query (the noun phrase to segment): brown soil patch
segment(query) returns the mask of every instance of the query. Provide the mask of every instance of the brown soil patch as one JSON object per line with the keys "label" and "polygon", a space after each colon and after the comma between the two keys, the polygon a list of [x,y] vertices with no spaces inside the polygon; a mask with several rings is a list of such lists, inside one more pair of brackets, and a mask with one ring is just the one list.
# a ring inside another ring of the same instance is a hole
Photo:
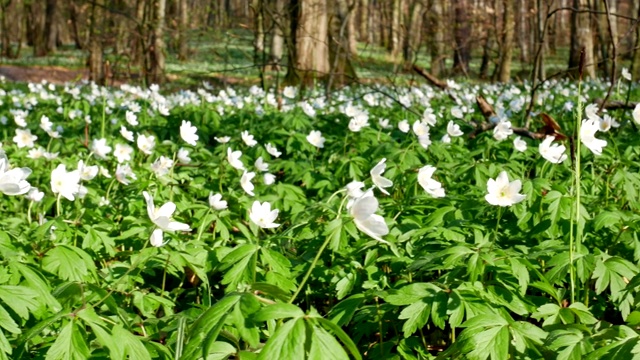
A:
{"label": "brown soil patch", "polygon": [[74,70],[62,67],[52,66],[31,66],[27,67],[10,65],[0,65],[0,76],[4,76],[9,81],[38,83],[44,80],[56,84],[62,84],[68,82],[73,82],[89,78],[88,77],[88,72],[83,70]]}

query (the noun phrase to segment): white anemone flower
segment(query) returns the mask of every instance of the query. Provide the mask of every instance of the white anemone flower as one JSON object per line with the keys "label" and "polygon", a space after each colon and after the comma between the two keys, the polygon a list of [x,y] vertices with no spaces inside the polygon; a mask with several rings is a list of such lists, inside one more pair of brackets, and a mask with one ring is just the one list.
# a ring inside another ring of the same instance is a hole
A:
{"label": "white anemone flower", "polygon": [[26,147],[29,148],[33,148],[35,144],[33,143],[39,138],[35,135],[32,135],[30,129],[16,129],[15,131],[16,135],[13,139],[14,143],[20,148]]}
{"label": "white anemone flower", "polygon": [[410,129],[410,126],[408,120],[405,119],[405,120],[400,121],[398,124],[398,129],[404,133],[408,133]]}
{"label": "white anemone flower", "polygon": [[386,168],[386,158],[383,158],[380,162],[371,169],[370,174],[372,178],[374,185],[380,189],[380,191],[389,196],[389,192],[384,189],[390,187],[394,184],[392,181],[382,176]]}
{"label": "white anemone flower", "polygon": [[254,140],[254,136],[248,133],[250,132],[247,131],[242,131],[241,135],[242,139],[247,146],[252,147],[256,145],[257,143],[258,142]]}
{"label": "white anemone flower", "polygon": [[258,171],[262,172],[266,172],[268,169],[269,165],[266,163],[264,161],[262,157],[260,157],[255,161],[254,165]]}
{"label": "white anemone flower", "polygon": [[368,190],[359,198],[355,199],[349,210],[351,216],[353,216],[356,227],[361,231],[376,240],[387,244],[388,242],[382,239],[382,237],[388,234],[389,230],[383,217],[374,213],[378,210],[378,201],[374,196],[372,191]]}
{"label": "white anemone flower", "polygon": [[[632,113],[633,119],[635,122],[635,123],[640,125],[640,103],[638,103],[635,107]],[[15,137],[14,140],[15,142]]]}
{"label": "white anemone flower", "polygon": [[192,122],[188,121],[182,120],[182,123],[180,127],[180,135],[183,140],[187,143],[192,146],[196,145],[199,138],[197,134],[197,128],[190,123]]}
{"label": "white anemone flower", "polygon": [[514,139],[513,143],[514,147],[517,151],[524,152],[527,150],[527,143],[519,136],[518,136]]}
{"label": "white anemone flower", "polygon": [[176,205],[172,202],[167,202],[159,208],[155,208],[153,198],[145,191],[142,192],[145,199],[147,207],[147,212],[150,219],[157,227],[153,232],[150,239],[151,244],[156,247],[164,245],[163,238],[163,231],[173,232],[174,231],[190,231],[190,226],[184,223],[173,221],[171,218],[176,209]]}
{"label": "white anemone flower", "polygon": [[547,136],[543,142],[539,146],[539,150],[541,155],[547,160],[552,163],[561,163],[567,159],[567,155],[565,154],[566,148],[564,145],[558,144],[552,144],[555,138],[554,136]]}
{"label": "white anemone flower", "polygon": [[257,225],[261,228],[275,228],[281,225],[280,224],[274,223],[279,213],[278,209],[271,210],[271,205],[268,201],[261,204],[259,201],[254,201],[251,208],[249,212],[249,217],[252,222]]}
{"label": "white anemone flower", "polygon": [[223,210],[228,208],[228,204],[226,200],[222,200],[222,195],[218,193],[214,195],[211,191],[208,198],[209,205],[214,209],[217,210]]}
{"label": "white anemone flower", "polygon": [[460,128],[460,126],[452,121],[449,121],[448,125],[447,126],[447,132],[450,137],[458,137],[463,135],[463,133]]}
{"label": "white anemone flower", "polygon": [[21,195],[27,193],[31,188],[30,184],[25,179],[33,172],[28,168],[16,168],[10,169],[8,158],[0,151],[0,192],[6,195]]}
{"label": "white anemone flower", "polygon": [[240,159],[241,154],[242,156],[242,152],[238,150],[234,152],[231,148],[227,148],[227,159],[231,166],[239,170],[244,170],[244,166],[241,160]]}
{"label": "white anemone flower", "polygon": [[493,135],[494,139],[498,141],[502,141],[506,139],[511,135],[513,134],[512,125],[510,121],[499,121],[495,127],[494,126]]}
{"label": "white anemone flower", "polygon": [[59,164],[51,173],[51,186],[52,192],[66,198],[71,201],[75,200],[75,195],[77,195],[80,189],[80,172],[76,170],[68,172],[65,165]]}
{"label": "white anemone flower", "polygon": [[607,140],[597,139],[594,134],[599,130],[600,125],[596,119],[587,119],[582,121],[580,132],[580,139],[582,143],[594,153],[594,155],[599,156],[602,154],[602,150],[607,144]]}
{"label": "white anemone flower", "polygon": [[180,148],[177,153],[177,157],[178,161],[182,164],[188,164],[191,162],[191,158],[189,156],[189,152],[187,149],[181,148]]}
{"label": "white anemone flower", "polygon": [[121,126],[120,131],[121,136],[127,140],[127,141],[132,142],[134,141],[134,136],[133,132],[128,130],[125,126]]}
{"label": "white anemone flower", "polygon": [[96,157],[100,158],[101,159],[106,159],[107,155],[112,151],[111,147],[107,145],[107,140],[103,138],[99,139],[94,139],[91,144],[90,149]]}
{"label": "white anemone flower", "polygon": [[433,175],[436,170],[435,166],[427,165],[419,169],[418,176],[418,182],[424,190],[434,198],[441,198],[445,196],[445,191],[440,182],[432,178]]}
{"label": "white anemone flower", "polygon": [[508,176],[506,171],[502,171],[496,179],[489,179],[487,183],[487,188],[488,194],[484,197],[489,204],[504,207],[513,205],[522,201],[525,199],[525,195],[519,193],[522,187],[522,184],[520,180],[516,180],[509,182]]}
{"label": "white anemone flower", "polygon": [[314,146],[318,148],[322,148],[324,147],[324,143],[326,139],[322,136],[321,132],[316,130],[312,130],[306,138],[309,143]]}
{"label": "white anemone flower", "polygon": [[277,149],[278,148],[270,143],[267,143],[265,146],[267,152],[273,156],[277,158],[281,156],[283,154]]}
{"label": "white anemone flower", "polygon": [[240,183],[241,186],[246,193],[251,196],[254,196],[254,186],[251,181],[255,176],[256,175],[254,172],[250,172],[244,171],[244,172],[241,178]]}
{"label": "white anemone flower", "polygon": [[149,155],[153,152],[152,151],[155,146],[155,137],[151,135],[150,136],[146,136],[142,134],[139,134],[137,140],[137,145],[140,150],[144,153],[148,155]]}

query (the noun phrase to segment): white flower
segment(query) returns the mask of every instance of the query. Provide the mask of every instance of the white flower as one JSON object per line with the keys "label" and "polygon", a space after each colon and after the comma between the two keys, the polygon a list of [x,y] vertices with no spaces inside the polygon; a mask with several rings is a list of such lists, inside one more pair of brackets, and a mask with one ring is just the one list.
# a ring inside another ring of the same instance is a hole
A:
{"label": "white flower", "polygon": [[306,138],[309,143],[314,146],[319,148],[323,148],[324,146],[325,139],[322,135],[320,131],[313,130],[310,133]]}
{"label": "white flower", "polygon": [[183,120],[182,119],[182,123],[180,127],[180,135],[183,140],[190,145],[195,146],[199,137],[196,133],[198,129],[194,126],[192,126],[191,122]]}
{"label": "white flower", "polygon": [[632,79],[632,76],[628,69],[629,68],[623,67],[621,73],[622,77],[629,81],[633,80]]}
{"label": "white flower", "polygon": [[268,173],[265,173],[263,177],[265,186],[266,185],[271,185],[275,182],[276,176],[272,174]]}
{"label": "white flower", "polygon": [[520,136],[518,136],[514,139],[513,143],[514,147],[517,151],[524,152],[527,150],[527,143],[523,140],[522,140]]}
{"label": "white flower", "polygon": [[382,216],[375,214],[378,208],[378,200],[373,196],[373,192],[369,190],[360,197],[354,200],[353,204],[349,209],[350,213],[354,218],[354,223],[359,230],[373,238],[384,243],[389,243],[381,238],[381,237],[388,234],[389,230]]}
{"label": "white flower", "polygon": [[506,139],[511,135],[513,134],[512,126],[510,121],[499,121],[495,127],[494,128],[493,132],[493,136],[497,141],[501,141]]}
{"label": "white flower", "polygon": [[35,144],[33,143],[39,138],[35,135],[32,135],[29,129],[22,130],[24,129],[16,129],[15,131],[16,135],[13,139],[14,143],[20,148],[26,147],[29,148],[33,148]]}
{"label": "white flower", "polygon": [[285,96],[287,98],[291,99],[295,98],[296,94],[296,88],[292,86],[286,86],[283,91],[283,96]]}
{"label": "white flower", "polygon": [[451,142],[451,136],[450,138],[449,134],[444,134],[441,139],[441,143],[442,142],[446,144],[452,143]]}
{"label": "white flower", "polygon": [[133,132],[128,130],[125,126],[121,126],[120,131],[120,133],[127,141],[132,142],[134,141],[134,136]]}
{"label": "white flower", "polygon": [[416,120],[413,125],[412,128],[413,128],[413,132],[419,137],[424,136],[429,136],[429,127],[425,124],[418,120]]}
{"label": "white flower", "polygon": [[132,126],[137,126],[138,124],[137,116],[134,112],[130,111],[126,111],[125,118],[128,123]]}
{"label": "white flower", "polygon": [[29,191],[25,196],[27,199],[33,202],[40,202],[43,198],[45,193],[40,191],[36,188],[31,187]]}
{"label": "white flower", "polygon": [[430,126],[435,126],[437,123],[437,119],[434,113],[432,108],[426,108],[423,113],[422,122]]}
{"label": "white flower", "polygon": [[162,156],[157,160],[151,164],[151,168],[154,173],[159,177],[163,176],[169,173],[169,172],[173,165],[173,160],[164,156]]}
{"label": "white flower", "polygon": [[242,154],[242,152],[238,150],[239,151],[234,151],[233,152],[231,148],[227,148],[227,159],[231,166],[239,170],[244,170],[244,166],[242,162],[241,160],[240,162],[240,157]]}
{"label": "white flower", "polygon": [[134,150],[131,146],[125,144],[121,144],[119,143],[115,145],[115,149],[113,154],[116,158],[119,164],[127,161],[131,161],[131,156]]}
{"label": "white flower", "polygon": [[392,181],[382,176],[386,168],[386,158],[384,158],[370,170],[370,174],[372,178],[374,185],[380,189],[380,191],[389,196],[389,193],[384,189],[393,185]]}
{"label": "white flower", "polygon": [[10,169],[8,158],[0,150],[0,192],[6,195],[21,195],[27,193],[31,187],[29,183],[25,180],[31,173],[31,169],[27,168],[16,168]]}
{"label": "white flower", "polygon": [[254,186],[251,181],[255,176],[256,175],[254,172],[250,172],[244,171],[244,172],[241,178],[240,183],[241,186],[246,193],[251,196],[254,196],[253,189],[254,191]]}
{"label": "white flower", "polygon": [[453,121],[449,121],[448,125],[447,126],[447,132],[450,137],[456,137],[464,135],[460,128],[459,125],[455,124]]}
{"label": "white flower", "polygon": [[616,120],[609,115],[605,113],[603,117],[599,119],[599,131],[604,132],[608,132],[612,127],[617,129],[620,125]]}
{"label": "white flower", "polygon": [[432,178],[433,174],[436,170],[436,168],[430,165],[427,165],[419,169],[418,176],[418,182],[422,187],[425,191],[435,198],[440,198],[445,196],[445,191],[440,182]]}
{"label": "white flower", "polygon": [[59,164],[51,173],[51,180],[50,184],[53,193],[61,196],[71,201],[75,200],[75,195],[79,193],[80,187],[79,183],[80,181],[80,172],[76,170],[67,173],[65,165]]}
{"label": "white flower", "polygon": [[271,143],[267,143],[265,146],[267,152],[273,156],[277,158],[281,156],[282,153],[273,145]]}
{"label": "white flower", "polygon": [[111,178],[111,176],[108,170],[108,169],[105,168],[101,166],[99,166],[99,171],[100,175],[106,178]]}
{"label": "white flower", "polygon": [[252,222],[261,228],[275,228],[281,225],[274,222],[280,213],[278,209],[271,210],[271,205],[268,201],[261,204],[259,201],[254,201],[253,205],[249,212],[249,217]]}
{"label": "white flower", "polygon": [[[346,185],[346,187],[347,193],[350,198],[355,199],[361,197],[365,193],[361,190],[364,188],[365,184],[363,182],[355,181],[355,180]],[[347,207],[350,208],[349,204]]]}
{"label": "white flower", "polygon": [[30,149],[28,152],[28,157],[32,159],[38,159],[42,157],[44,157],[44,153],[47,151],[45,149],[39,146],[38,147]]}
{"label": "white flower", "polygon": [[589,119],[595,118],[599,118],[598,114],[598,105],[596,104],[590,104],[586,106],[584,110],[585,114],[585,116]]}
{"label": "white flower", "polygon": [[254,164],[257,170],[261,172],[264,172],[268,170],[268,164],[264,162],[262,157],[259,157],[255,162]]}
{"label": "white flower", "polygon": [[600,126],[598,122],[594,119],[588,119],[582,121],[580,132],[580,139],[582,143],[594,153],[594,155],[599,156],[602,154],[602,148],[607,145],[607,141],[605,140],[595,138],[595,134],[598,130]]}
{"label": "white flower", "polygon": [[509,182],[508,176],[506,171],[502,171],[496,179],[489,179],[487,183],[487,189],[488,193],[485,197],[486,201],[492,205],[503,206],[510,206],[525,200],[525,195],[518,193],[521,189],[522,185],[520,180],[514,180],[513,182]]}
{"label": "white flower", "polygon": [[389,120],[384,118],[380,118],[379,120],[378,118],[378,125],[383,129],[389,129],[393,127],[390,124]]}
{"label": "white flower", "polygon": [[147,205],[147,212],[150,219],[157,227],[153,232],[150,239],[151,244],[156,247],[164,245],[163,240],[163,231],[189,231],[190,229],[189,225],[171,220],[171,218],[176,209],[176,205],[172,202],[168,202],[161,206],[160,208],[156,209],[152,198],[146,191],[142,191]]}
{"label": "white flower", "polygon": [[152,151],[155,146],[155,137],[151,135],[150,136],[146,136],[142,134],[139,134],[137,140],[137,145],[140,150],[144,153],[148,155],[149,155],[153,152]]}
{"label": "white flower", "polygon": [[106,159],[106,156],[112,151],[111,147],[107,145],[107,140],[103,138],[101,139],[94,139],[91,144],[90,149],[96,157],[103,159]]}
{"label": "white flower", "polygon": [[254,136],[248,133],[250,132],[246,131],[242,131],[241,136],[243,141],[244,141],[247,146],[252,147],[256,145],[257,143],[258,142],[254,140]]}
{"label": "white flower", "polygon": [[44,131],[48,133],[52,131],[53,124],[50,120],[46,115],[42,115],[40,123],[40,128],[44,130]]}
{"label": "white flower", "polygon": [[208,198],[209,204],[213,209],[218,210],[223,210],[228,208],[228,206],[227,201],[222,200],[222,196],[221,194],[217,194],[213,195],[211,191]]}
{"label": "white flower", "polygon": [[547,136],[543,142],[539,146],[539,150],[541,155],[547,160],[552,163],[560,163],[567,159],[567,155],[565,154],[566,148],[564,145],[556,144],[551,145],[555,138],[552,136]]}
{"label": "white flower", "polygon": [[406,119],[401,121],[398,124],[398,129],[404,133],[408,133],[410,129],[410,127],[409,123]]}
{"label": "white flower", "polygon": [[231,138],[229,136],[226,136],[222,137],[214,137],[214,139],[220,143],[227,143],[229,142]]}
{"label": "white flower", "polygon": [[187,149],[181,148],[178,150],[177,157],[178,161],[183,164],[188,164],[191,162],[191,158],[189,156],[189,152]]}
{"label": "white flower", "polygon": [[85,164],[83,160],[79,160],[78,162],[78,166],[77,167],[80,174],[80,176],[81,180],[86,181],[92,180],[96,176],[97,176],[99,170],[98,166],[89,166]]}
{"label": "white flower", "polygon": [[451,108],[451,114],[455,117],[459,119],[462,119],[464,115],[461,109],[459,109],[461,108],[456,106],[456,107]]}
{"label": "white flower", "polygon": [[[638,103],[635,107],[632,113],[633,119],[636,123],[640,125],[640,103]],[[15,142],[15,137],[14,140]]]}
{"label": "white flower", "polygon": [[115,172],[115,176],[117,180],[121,183],[125,185],[129,185],[130,182],[128,178],[131,178],[131,180],[136,180],[137,178],[135,174],[132,170],[130,166],[127,164],[123,164],[125,165],[118,165]]}

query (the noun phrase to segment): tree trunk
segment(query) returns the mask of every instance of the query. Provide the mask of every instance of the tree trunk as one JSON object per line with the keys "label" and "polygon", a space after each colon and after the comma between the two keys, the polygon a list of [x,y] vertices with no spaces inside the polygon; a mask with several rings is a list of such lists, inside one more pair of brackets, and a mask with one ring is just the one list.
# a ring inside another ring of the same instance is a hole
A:
{"label": "tree trunk", "polygon": [[520,51],[520,58],[521,62],[525,63],[529,63],[530,59],[530,45],[527,33],[528,6],[528,0],[518,0],[518,16],[517,27],[518,29],[517,34]]}
{"label": "tree trunk", "polygon": [[389,47],[391,58],[395,61],[401,60],[403,39],[404,37],[404,32],[402,27],[403,21],[402,11],[403,5],[403,0],[393,0],[392,3],[391,26],[390,37],[389,41],[390,49]]}
{"label": "tree trunk", "polygon": [[281,65],[284,49],[284,34],[286,30],[286,18],[284,14],[285,3],[284,0],[276,0],[271,2],[274,4],[274,9],[272,9],[272,20],[274,24],[273,34],[271,44],[271,60],[275,69],[279,69]]}
{"label": "tree trunk", "polygon": [[370,43],[371,38],[371,34],[368,33],[371,31],[370,23],[371,19],[370,20],[369,5],[369,0],[360,0],[359,11],[360,16],[359,21],[359,34],[358,38],[361,42]]}
{"label": "tree trunk", "polygon": [[348,0],[335,0],[334,9],[336,10],[331,22],[329,30],[330,40],[329,38],[330,61],[331,69],[329,78],[326,87],[326,92],[328,96],[333,85],[342,85],[350,83],[356,80],[356,72],[351,62],[350,43],[350,37],[348,33],[350,18],[353,14],[353,7],[349,6]]}
{"label": "tree trunk", "polygon": [[[578,69],[580,65],[581,52],[584,48],[585,53],[583,75],[587,77],[595,78],[596,71],[596,66],[594,56],[594,50],[590,19],[590,15],[588,12],[582,13],[573,12],[571,16],[571,42],[569,64],[569,69]],[[573,8],[589,11],[588,0],[573,0]]]}
{"label": "tree trunk", "polygon": [[301,83],[305,86],[312,86],[316,79],[325,77],[330,72],[328,37],[328,17],[327,0],[291,0],[290,6],[293,47],[293,51],[289,51],[291,65],[287,74],[287,82],[291,84],[297,84]]}
{"label": "tree trunk", "polygon": [[166,0],[155,0],[154,2],[153,37],[152,46],[150,50],[150,65],[148,82],[158,84],[164,82],[165,57],[164,50],[165,52],[164,32],[165,20]]}
{"label": "tree trunk", "polygon": [[[635,49],[633,53],[632,65],[632,72],[633,78],[637,82],[640,78],[640,27],[638,24],[635,29]],[[640,19],[640,4],[636,4],[635,11],[636,9],[636,16]]]}
{"label": "tree trunk", "polygon": [[253,0],[252,5],[254,24],[254,32],[255,34],[253,43],[254,49],[254,64],[260,68],[262,68],[265,64],[266,59],[265,46],[265,28],[264,23],[263,0]]}
{"label": "tree trunk", "polygon": [[349,53],[351,57],[356,56],[358,52],[357,45],[357,41],[356,18],[356,9],[358,4],[358,0],[349,0],[345,3],[348,7],[347,28],[347,34]]}
{"label": "tree trunk", "polygon": [[535,74],[539,81],[543,81],[546,77],[545,60],[546,30],[544,25],[546,14],[548,10],[545,6],[544,0],[537,0],[536,23],[536,31],[535,31],[537,42],[540,43],[540,53],[537,60],[537,74]]}
{"label": "tree trunk", "polygon": [[415,63],[421,42],[421,33],[425,9],[421,0],[416,0],[414,3],[412,8],[409,26],[409,30],[405,38],[404,53],[405,68],[410,68]]}
{"label": "tree trunk", "polygon": [[188,0],[178,0],[179,4],[178,10],[179,14],[178,35],[178,59],[182,61],[186,60],[188,57],[188,39],[187,32],[189,27],[188,24],[189,20],[188,7]]}
{"label": "tree trunk", "polygon": [[453,70],[456,72],[460,72],[466,75],[468,74],[468,68],[471,57],[471,45],[470,40],[471,34],[470,19],[468,11],[470,6],[469,0],[457,0],[454,5],[455,21],[454,38],[455,42],[454,59]]}
{"label": "tree trunk", "polygon": [[55,51],[57,46],[58,32],[58,23],[57,19],[59,11],[58,10],[58,4],[57,0],[47,0],[46,3],[45,15],[44,34],[44,44],[45,48],[44,50],[45,54]]}
{"label": "tree trunk", "polygon": [[502,36],[501,56],[498,67],[498,81],[505,83],[510,80],[511,66],[513,49],[514,31],[515,26],[514,7],[512,0],[503,0],[503,20],[504,28]]}
{"label": "tree trunk", "polygon": [[96,0],[91,7],[90,25],[89,34],[89,56],[88,60],[89,74],[89,80],[93,81],[97,84],[101,85],[105,85],[105,79],[103,59],[103,48],[101,39],[102,35],[100,29],[98,29],[98,21],[101,21],[102,13],[100,6],[101,5],[100,0]]}
{"label": "tree trunk", "polygon": [[430,50],[430,70],[433,75],[437,77],[445,70],[445,54],[444,45],[445,45],[443,20],[444,10],[442,0],[433,0],[432,9],[428,12],[430,25],[432,36]]}

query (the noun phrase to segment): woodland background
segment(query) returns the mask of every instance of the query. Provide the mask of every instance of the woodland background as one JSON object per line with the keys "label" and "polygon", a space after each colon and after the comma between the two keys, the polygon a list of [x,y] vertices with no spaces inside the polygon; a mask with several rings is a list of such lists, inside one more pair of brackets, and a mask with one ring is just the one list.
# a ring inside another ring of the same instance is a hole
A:
{"label": "woodland background", "polygon": [[287,84],[311,84],[319,80],[329,87],[356,82],[405,79],[402,75],[415,76],[415,64],[437,77],[461,76],[504,82],[527,79],[534,82],[552,77],[575,75],[584,48],[584,75],[590,77],[615,77],[622,64],[630,69],[636,79],[640,77],[640,0],[214,0],[0,0],[0,64],[39,65],[61,65],[68,68],[85,69],[88,78],[102,85],[119,81],[157,83],[173,80],[241,81],[269,86]]}

